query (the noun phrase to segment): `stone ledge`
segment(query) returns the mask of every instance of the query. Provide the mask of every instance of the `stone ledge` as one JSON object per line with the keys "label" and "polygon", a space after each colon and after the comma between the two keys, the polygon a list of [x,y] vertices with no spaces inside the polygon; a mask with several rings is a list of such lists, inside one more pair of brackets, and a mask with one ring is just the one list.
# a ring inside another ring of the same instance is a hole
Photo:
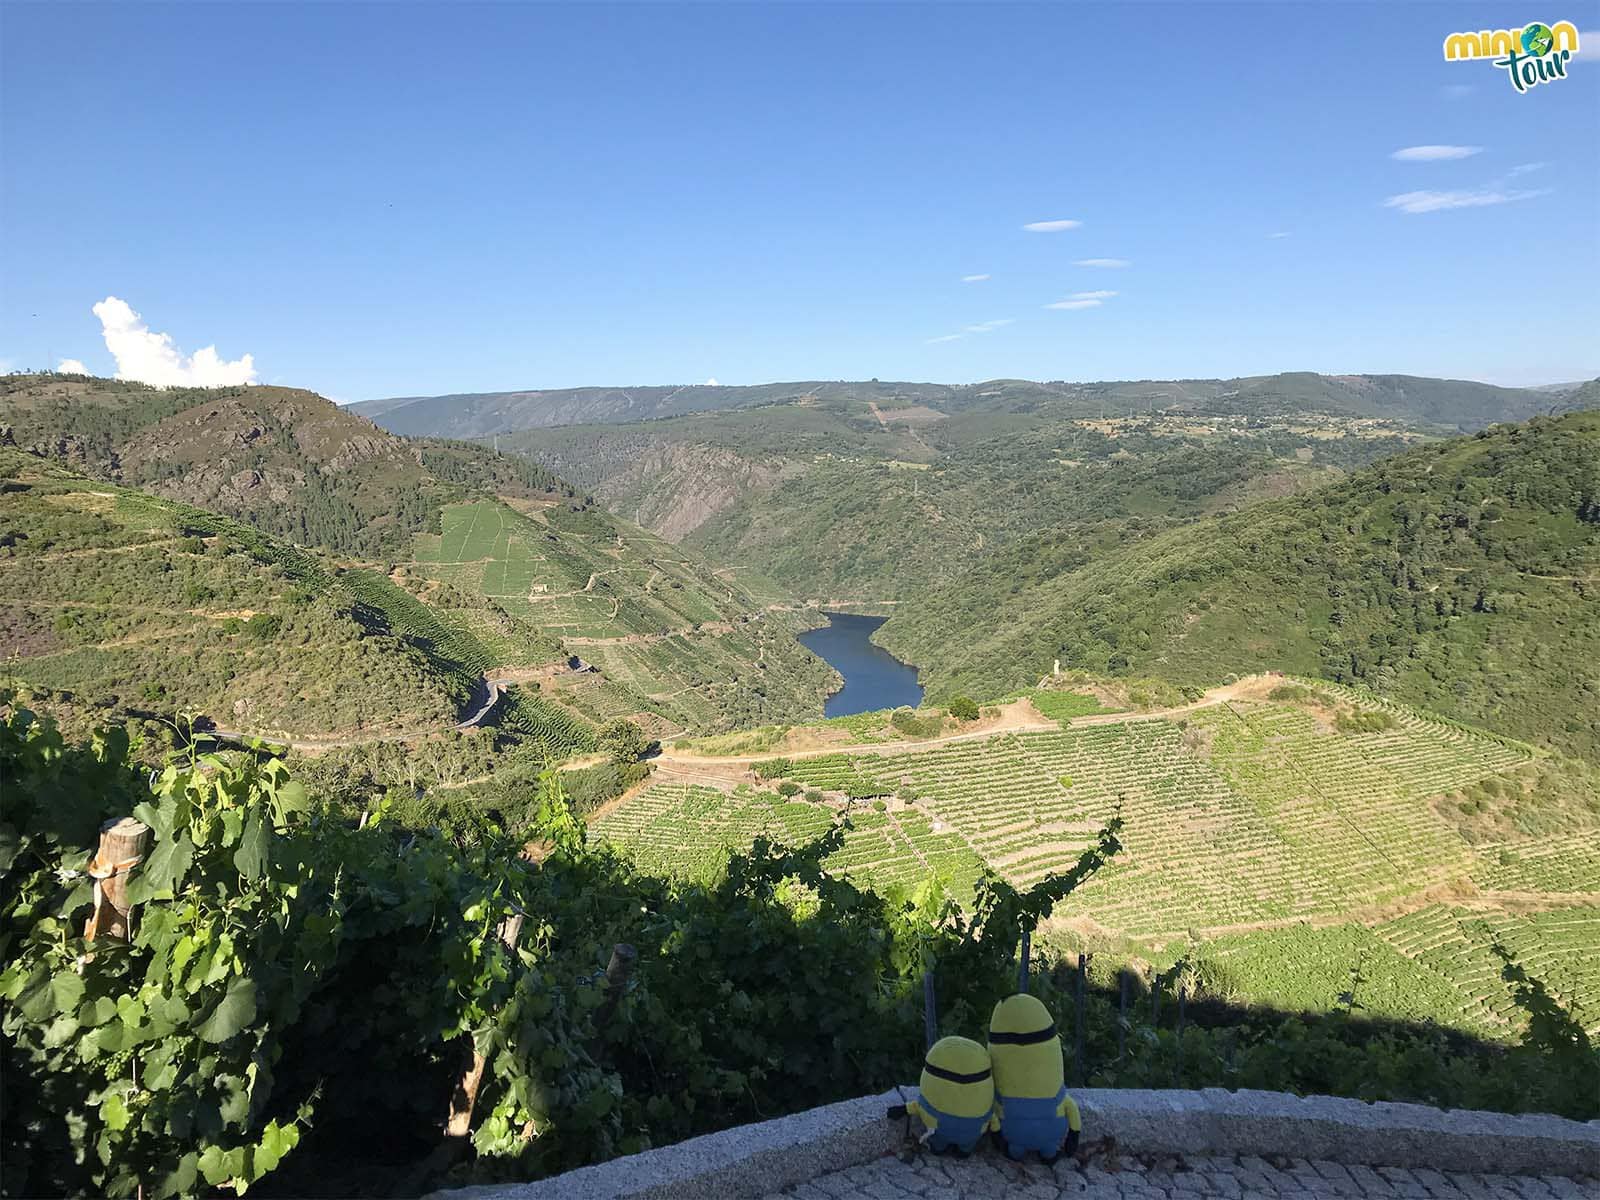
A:
{"label": "stone ledge", "polygon": [[[1442,1110],[1420,1105],[1292,1095],[1266,1091],[1077,1089],[1086,1142],[1113,1136],[1120,1152],[1220,1156],[1288,1156],[1350,1164],[1518,1175],[1600,1176],[1600,1122],[1583,1123],[1547,1115],[1511,1115],[1465,1110]],[[898,1092],[843,1102],[762,1123],[742,1126],[531,1183],[485,1186],[434,1193],[441,1200],[725,1200],[764,1195],[892,1153],[902,1145],[904,1122],[885,1119],[888,1106],[902,1102]]]}

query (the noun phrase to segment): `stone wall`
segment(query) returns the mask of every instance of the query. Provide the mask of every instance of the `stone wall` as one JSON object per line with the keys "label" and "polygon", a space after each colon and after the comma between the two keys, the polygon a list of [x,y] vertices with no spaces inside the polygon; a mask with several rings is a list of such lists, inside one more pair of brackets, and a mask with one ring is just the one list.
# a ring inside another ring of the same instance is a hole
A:
{"label": "stone wall", "polygon": [[[1423,1168],[1510,1175],[1586,1177],[1600,1175],[1600,1122],[1583,1123],[1550,1116],[1503,1114],[1257,1091],[1078,1089],[1086,1145],[1111,1136],[1122,1154],[1285,1156],[1354,1165]],[[904,1145],[905,1121],[886,1119],[886,1109],[902,1099],[892,1092],[843,1102],[759,1124],[743,1126],[532,1183],[462,1189],[435,1194],[449,1200],[703,1200],[760,1196],[893,1153]]]}

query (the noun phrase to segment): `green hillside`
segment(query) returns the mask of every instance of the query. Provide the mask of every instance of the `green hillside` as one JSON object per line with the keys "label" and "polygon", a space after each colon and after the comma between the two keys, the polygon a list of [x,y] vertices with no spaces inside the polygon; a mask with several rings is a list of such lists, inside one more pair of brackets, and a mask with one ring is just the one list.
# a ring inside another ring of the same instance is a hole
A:
{"label": "green hillside", "polygon": [[[1123,851],[1059,911],[1053,937],[1120,961],[1165,963],[1187,953],[1212,993],[1264,1005],[1322,1011],[1335,1008],[1359,967],[1358,1001],[1368,1016],[1428,1020],[1495,1037],[1513,1034],[1519,1022],[1491,951],[1496,942],[1512,947],[1592,1028],[1600,1028],[1600,969],[1585,951],[1600,942],[1600,857],[1576,848],[1600,832],[1596,776],[1581,764],[1537,758],[1527,746],[1474,733],[1349,689],[1265,679],[1164,717],[1109,713],[1069,719],[1061,731],[1020,730],[933,746],[798,754],[758,768],[766,784],[740,782],[714,759],[669,761],[666,778],[600,819],[594,827],[652,871],[714,879],[724,858],[762,834],[788,842],[814,838],[848,817],[842,847],[827,859],[828,868],[880,892],[943,879],[965,905],[985,868],[1023,888],[1071,865],[1113,815],[1121,815]],[[1509,821],[1490,833],[1475,824],[1484,799]],[[790,781],[806,790],[787,797],[774,788]]]}
{"label": "green hillside", "polygon": [[281,538],[349,553],[379,554],[404,547],[443,501],[469,490],[519,496],[572,495],[572,489],[543,468],[473,446],[434,440],[406,442],[307,390],[258,386],[210,389],[166,388],[79,376],[15,375],[0,378],[0,445],[15,445],[89,475],[239,518]]}
{"label": "green hillside", "polygon": [[1415,449],[1309,495],[1270,502],[1149,537],[1125,530],[1116,545],[1087,546],[1076,531],[1042,533],[1026,539],[890,620],[878,638],[902,658],[918,664],[935,693],[998,694],[1031,684],[1054,668],[1158,676],[1200,686],[1229,672],[1278,669],[1364,683],[1384,693],[1541,744],[1600,758],[1600,629],[1595,588],[1600,577],[1600,412],[1534,420]]}
{"label": "green hillside", "polygon": [[1428,422],[1463,430],[1549,411],[1553,398],[1537,389],[1506,388],[1477,382],[1390,375],[1325,376],[1303,372],[1228,380],[1068,382],[997,379],[968,385],[867,381],[809,381],[740,386],[699,385],[552,389],[376,399],[351,406],[389,430],[413,436],[479,437],[531,429],[596,423],[623,424],[691,414],[796,404],[866,411],[869,406],[925,406],[947,414],[997,415],[1055,409],[1083,414],[1102,405],[1123,413],[1159,406],[1202,407],[1220,405],[1234,410],[1320,411]]}
{"label": "green hillside", "polygon": [[614,511],[728,565],[756,572],[805,597],[834,601],[910,600],[969,571],[984,572],[996,551],[1044,528],[1073,527],[1094,545],[1130,521],[1147,530],[1319,485],[1344,470],[1405,448],[1423,434],[1400,422],[1328,415],[1249,417],[1162,410],[1101,417],[1106,399],[1057,399],[1049,404],[1016,403],[1011,411],[947,414],[925,405],[792,403],[638,423],[526,431],[496,439],[502,450],[517,450],[584,487]]}
{"label": "green hillside", "polygon": [[337,581],[332,563],[235,521],[179,503],[91,480],[12,449],[0,452],[0,671],[108,709],[169,716],[179,709],[207,714],[223,727],[278,737],[369,737],[452,726],[473,689],[472,673],[429,654],[388,627],[380,611],[364,607]]}
{"label": "green hillside", "polygon": [[[757,578],[754,593],[702,560],[595,508],[546,468],[472,444],[399,438],[311,393],[280,388],[162,389],[77,376],[10,376],[0,384],[0,444],[12,469],[36,473],[55,462],[54,485],[88,496],[98,488],[165,530],[232,517],[277,560],[294,559],[315,577],[297,590],[256,592],[239,581],[179,581],[162,535],[114,521],[99,549],[127,579],[88,555],[61,557],[39,549],[64,534],[61,504],[31,510],[9,495],[0,511],[0,533],[26,515],[35,538],[17,540],[9,553],[31,562],[11,570],[13,604],[41,595],[71,614],[44,622],[36,606],[16,608],[5,645],[12,671],[39,685],[128,700],[135,695],[203,709],[225,726],[299,740],[327,740],[449,726],[491,674],[544,693],[584,723],[634,715],[660,731],[719,731],[739,724],[814,717],[835,676],[794,640],[805,624],[786,595]],[[400,679],[422,671],[415,685],[377,681],[371,694],[341,701],[362,673],[329,667],[325,684],[307,691],[306,674],[283,665],[291,645],[309,669],[395,646],[407,647]],[[256,619],[247,673],[228,661],[234,625]],[[210,639],[191,664],[174,662],[202,632]],[[315,598],[326,609],[315,622],[299,609]],[[108,613],[107,620],[77,621],[88,611]],[[362,631],[399,638],[375,644]],[[179,607],[173,591],[199,597]],[[211,592],[235,602],[209,604]]]}

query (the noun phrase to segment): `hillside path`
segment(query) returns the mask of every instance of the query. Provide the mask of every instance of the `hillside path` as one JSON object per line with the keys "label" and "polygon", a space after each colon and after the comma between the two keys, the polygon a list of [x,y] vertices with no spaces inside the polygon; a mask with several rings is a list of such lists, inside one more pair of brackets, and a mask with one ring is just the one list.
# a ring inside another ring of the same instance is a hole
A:
{"label": "hillside path", "polygon": [[[1000,720],[976,730],[917,741],[830,745],[800,750],[773,750],[759,754],[719,756],[677,752],[664,748],[652,762],[680,768],[746,766],[773,758],[806,759],[842,753],[855,754],[894,755],[920,752],[955,743],[984,740],[1014,732],[1060,731],[1061,723],[1043,716],[1025,700],[1005,705]],[[1167,708],[1099,714],[1071,718],[1070,728],[1167,719],[1238,700],[1258,699],[1281,681],[1274,675],[1251,675],[1231,684],[1212,689],[1192,703]]]}

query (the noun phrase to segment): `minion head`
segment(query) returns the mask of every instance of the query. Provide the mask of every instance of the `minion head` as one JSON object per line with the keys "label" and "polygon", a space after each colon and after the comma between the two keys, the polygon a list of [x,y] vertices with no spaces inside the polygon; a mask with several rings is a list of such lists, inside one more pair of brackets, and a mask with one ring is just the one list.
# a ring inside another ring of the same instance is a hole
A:
{"label": "minion head", "polygon": [[965,1037],[951,1036],[939,1040],[928,1050],[920,1082],[920,1092],[929,1104],[941,1112],[954,1117],[985,1117],[993,1107],[995,1091],[989,1052],[981,1045]]}
{"label": "minion head", "polygon": [[1029,994],[1016,994],[996,1004],[991,1018],[989,1044],[995,1087],[1001,1097],[1032,1098],[1056,1097],[1064,1082],[1063,1054],[1052,1017],[1040,1000]]}

